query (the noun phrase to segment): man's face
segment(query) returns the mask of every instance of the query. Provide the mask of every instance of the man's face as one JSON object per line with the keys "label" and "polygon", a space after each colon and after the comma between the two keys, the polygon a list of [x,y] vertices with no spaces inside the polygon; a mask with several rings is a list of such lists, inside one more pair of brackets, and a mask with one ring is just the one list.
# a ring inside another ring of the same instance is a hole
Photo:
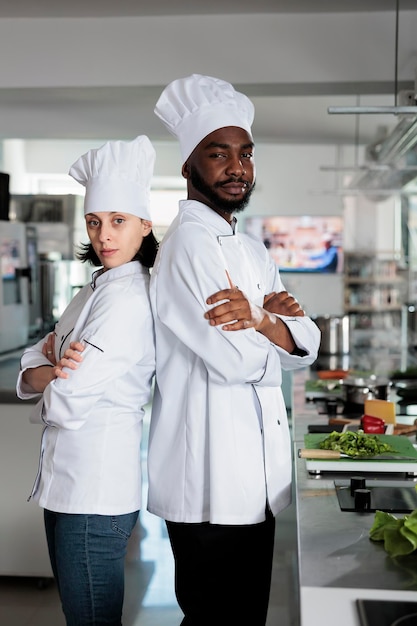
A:
{"label": "man's face", "polygon": [[231,217],[234,212],[242,211],[247,205],[255,185],[254,145],[250,135],[243,129],[236,127],[226,127],[217,130],[205,137],[194,150],[183,167],[183,175],[188,181],[188,198],[203,202],[230,221]]}

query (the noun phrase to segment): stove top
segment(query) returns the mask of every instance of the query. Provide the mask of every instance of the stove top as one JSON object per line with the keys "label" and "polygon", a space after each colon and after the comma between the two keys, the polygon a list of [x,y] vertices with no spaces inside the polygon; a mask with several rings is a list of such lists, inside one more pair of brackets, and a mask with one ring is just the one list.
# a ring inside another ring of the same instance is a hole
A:
{"label": "stove top", "polygon": [[356,601],[360,619],[361,626],[416,626],[417,622],[417,602],[394,601],[376,600],[359,599]]}
{"label": "stove top", "polygon": [[360,485],[361,497],[357,497],[354,489],[353,478],[350,480],[336,480],[334,483],[339,504],[341,511],[354,512],[365,512],[370,513],[378,510],[393,513],[410,513],[417,508],[417,492],[415,488],[414,482],[406,481],[398,481],[367,480],[366,477],[356,477]]}
{"label": "stove top", "polygon": [[397,402],[398,407],[401,413],[403,413],[408,416],[417,416],[417,399],[410,400],[406,400],[404,399]]}

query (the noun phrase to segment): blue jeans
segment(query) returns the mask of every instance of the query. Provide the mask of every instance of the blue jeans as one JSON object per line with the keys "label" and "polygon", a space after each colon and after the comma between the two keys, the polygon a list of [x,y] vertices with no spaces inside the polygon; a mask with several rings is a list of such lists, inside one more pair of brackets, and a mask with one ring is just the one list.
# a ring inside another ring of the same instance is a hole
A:
{"label": "blue jeans", "polygon": [[45,509],[44,516],[46,534],[51,564],[58,588],[67,626],[121,626],[121,622],[124,592],[124,564],[128,540],[138,517],[139,511],[123,515],[112,516],[56,513]]}

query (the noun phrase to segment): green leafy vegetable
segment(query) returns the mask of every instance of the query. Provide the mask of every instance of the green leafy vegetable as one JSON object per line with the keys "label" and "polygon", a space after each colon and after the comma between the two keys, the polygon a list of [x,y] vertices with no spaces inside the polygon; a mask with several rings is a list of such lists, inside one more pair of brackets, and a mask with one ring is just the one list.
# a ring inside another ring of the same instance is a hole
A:
{"label": "green leafy vegetable", "polygon": [[335,379],[327,379],[321,380],[307,380],[305,383],[305,392],[324,392],[327,394],[340,393],[342,388],[340,381]]}
{"label": "green leafy vegetable", "polygon": [[392,557],[405,556],[417,550],[417,509],[410,514],[406,515],[402,518],[398,518],[392,514],[381,511],[376,511],[373,525],[369,532],[370,539],[374,541],[383,541],[386,552]]}
{"label": "green leafy vegetable", "polygon": [[403,370],[394,370],[391,374],[390,378],[393,380],[409,379],[413,379],[417,378],[417,366],[410,366]]}
{"label": "green leafy vegetable", "polygon": [[336,450],[353,457],[365,457],[374,456],[390,452],[397,452],[392,446],[387,443],[382,441],[377,435],[364,434],[363,431],[339,433],[334,431],[319,444],[320,449],[332,450]]}

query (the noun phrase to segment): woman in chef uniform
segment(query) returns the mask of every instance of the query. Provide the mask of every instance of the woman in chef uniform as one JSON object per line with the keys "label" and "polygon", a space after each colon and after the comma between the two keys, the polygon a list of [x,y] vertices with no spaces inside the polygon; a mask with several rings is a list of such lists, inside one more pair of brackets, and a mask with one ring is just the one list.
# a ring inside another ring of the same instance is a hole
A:
{"label": "woman in chef uniform", "polygon": [[52,334],[23,352],[16,393],[22,400],[42,395],[30,419],[44,424],[39,470],[31,496],[44,508],[45,527],[52,568],[55,576],[68,626],[99,625],[120,626],[124,591],[124,562],[127,541],[136,522],[141,504],[141,465],[140,450],[144,407],[150,400],[155,364],[153,325],[148,293],[149,269],[153,265],[158,245],[153,233],[149,209],[150,185],[155,158],[154,148],[146,136],[140,136],[131,142],[113,141],[86,153],[72,165],[69,174],[86,188],[84,210],[89,244],[84,245],[80,258],[102,268],[94,272],[91,283],[82,288],[67,307]]}

